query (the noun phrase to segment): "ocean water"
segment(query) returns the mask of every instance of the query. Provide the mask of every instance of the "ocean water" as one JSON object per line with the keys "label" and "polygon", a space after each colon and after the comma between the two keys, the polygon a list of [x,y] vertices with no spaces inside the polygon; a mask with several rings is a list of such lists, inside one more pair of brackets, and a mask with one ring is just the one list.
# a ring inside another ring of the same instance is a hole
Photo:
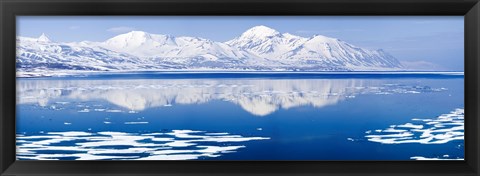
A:
{"label": "ocean water", "polygon": [[253,74],[231,73],[200,74],[192,73],[153,73],[102,74],[49,78],[17,78],[17,159],[22,160],[404,160],[427,159],[453,159],[460,160],[464,158],[463,119],[464,97],[464,74],[418,73],[414,74],[396,73],[367,73],[349,74],[327,73],[259,73]]}

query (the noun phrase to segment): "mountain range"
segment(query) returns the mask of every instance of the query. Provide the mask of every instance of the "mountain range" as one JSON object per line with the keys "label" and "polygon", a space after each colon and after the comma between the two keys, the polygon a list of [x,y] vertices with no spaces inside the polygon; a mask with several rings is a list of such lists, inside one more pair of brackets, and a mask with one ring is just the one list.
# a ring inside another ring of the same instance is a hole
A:
{"label": "mountain range", "polygon": [[102,42],[85,41],[81,42],[54,42],[47,35],[43,34],[38,38],[17,37],[17,71],[23,72],[52,71],[70,71],[74,70],[97,71],[165,71],[190,70],[251,71],[393,71],[404,70],[402,64],[394,57],[382,50],[371,50],[358,47],[338,39],[320,35],[315,35],[308,38],[286,33],[281,33],[271,28],[264,26],[256,26],[249,29],[237,37],[225,42],[219,42],[203,38],[182,36],[178,37],[170,35],[152,34],[141,31],[134,31],[119,35]]}

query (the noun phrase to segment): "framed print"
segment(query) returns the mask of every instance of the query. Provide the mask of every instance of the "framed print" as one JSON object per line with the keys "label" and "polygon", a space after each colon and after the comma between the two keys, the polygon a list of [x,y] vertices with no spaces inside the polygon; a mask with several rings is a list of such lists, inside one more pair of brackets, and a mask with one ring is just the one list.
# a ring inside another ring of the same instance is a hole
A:
{"label": "framed print", "polygon": [[2,21],[1,137],[1,175],[108,175],[123,174],[140,175],[165,174],[188,175],[253,175],[257,174],[286,175],[478,175],[478,57],[479,7],[477,1],[391,1],[387,2],[347,1],[336,2],[324,1],[263,1],[231,2],[209,1],[200,2],[188,1],[169,2],[161,1],[2,1]]}
{"label": "framed print", "polygon": [[[63,16],[17,16],[17,108],[16,115],[17,160],[276,160],[404,160],[417,159],[464,160],[464,77],[463,73],[464,27],[463,16],[358,17],[352,16],[249,16],[171,16],[133,17],[91,16],[85,17]],[[357,46],[346,40],[318,34],[325,33],[357,41],[370,40],[367,44],[377,47],[383,45],[386,49],[371,49]],[[423,58],[409,60],[399,58]],[[87,30],[80,30],[84,25]]]}

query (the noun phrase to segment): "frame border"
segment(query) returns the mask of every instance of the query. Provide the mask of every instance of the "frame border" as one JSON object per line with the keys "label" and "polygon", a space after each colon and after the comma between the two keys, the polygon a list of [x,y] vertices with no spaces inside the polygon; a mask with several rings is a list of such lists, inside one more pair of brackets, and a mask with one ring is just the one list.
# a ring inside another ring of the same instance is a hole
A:
{"label": "frame border", "polygon": [[[398,176],[402,175],[469,176],[479,175],[480,164],[479,115],[479,104],[480,97],[479,90],[480,66],[478,61],[480,57],[480,5],[479,0],[297,0],[228,0],[152,0],[103,0],[99,1],[91,0],[0,0],[0,75],[0,176],[20,175],[25,176],[36,175],[179,175],[319,175],[331,176],[356,175],[383,175]],[[227,15],[236,16],[245,15],[249,16],[254,15],[292,15],[296,16],[309,15],[421,15],[459,15],[464,16],[465,26],[465,161],[15,161],[15,138],[16,76],[15,67],[16,35],[16,19],[18,15],[156,15]]]}

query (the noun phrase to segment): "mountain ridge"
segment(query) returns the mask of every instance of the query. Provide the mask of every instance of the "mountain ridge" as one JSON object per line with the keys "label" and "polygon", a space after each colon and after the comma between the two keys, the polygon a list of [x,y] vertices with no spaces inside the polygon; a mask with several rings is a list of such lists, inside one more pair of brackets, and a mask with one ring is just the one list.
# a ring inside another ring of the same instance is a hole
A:
{"label": "mountain ridge", "polygon": [[42,34],[38,39],[17,36],[17,67],[20,71],[29,72],[29,70],[85,70],[106,71],[139,70],[228,70],[261,71],[396,71],[405,69],[401,63],[394,57],[382,50],[369,50],[358,47],[338,39],[320,35],[315,35],[309,38],[298,36],[288,33],[281,33],[274,29],[262,25],[250,28],[237,37],[225,42],[220,42],[198,37],[163,35],[165,34],[153,34],[142,31],[133,31],[115,36],[102,42],[90,42],[86,41],[66,43],[51,41],[47,35]]}

